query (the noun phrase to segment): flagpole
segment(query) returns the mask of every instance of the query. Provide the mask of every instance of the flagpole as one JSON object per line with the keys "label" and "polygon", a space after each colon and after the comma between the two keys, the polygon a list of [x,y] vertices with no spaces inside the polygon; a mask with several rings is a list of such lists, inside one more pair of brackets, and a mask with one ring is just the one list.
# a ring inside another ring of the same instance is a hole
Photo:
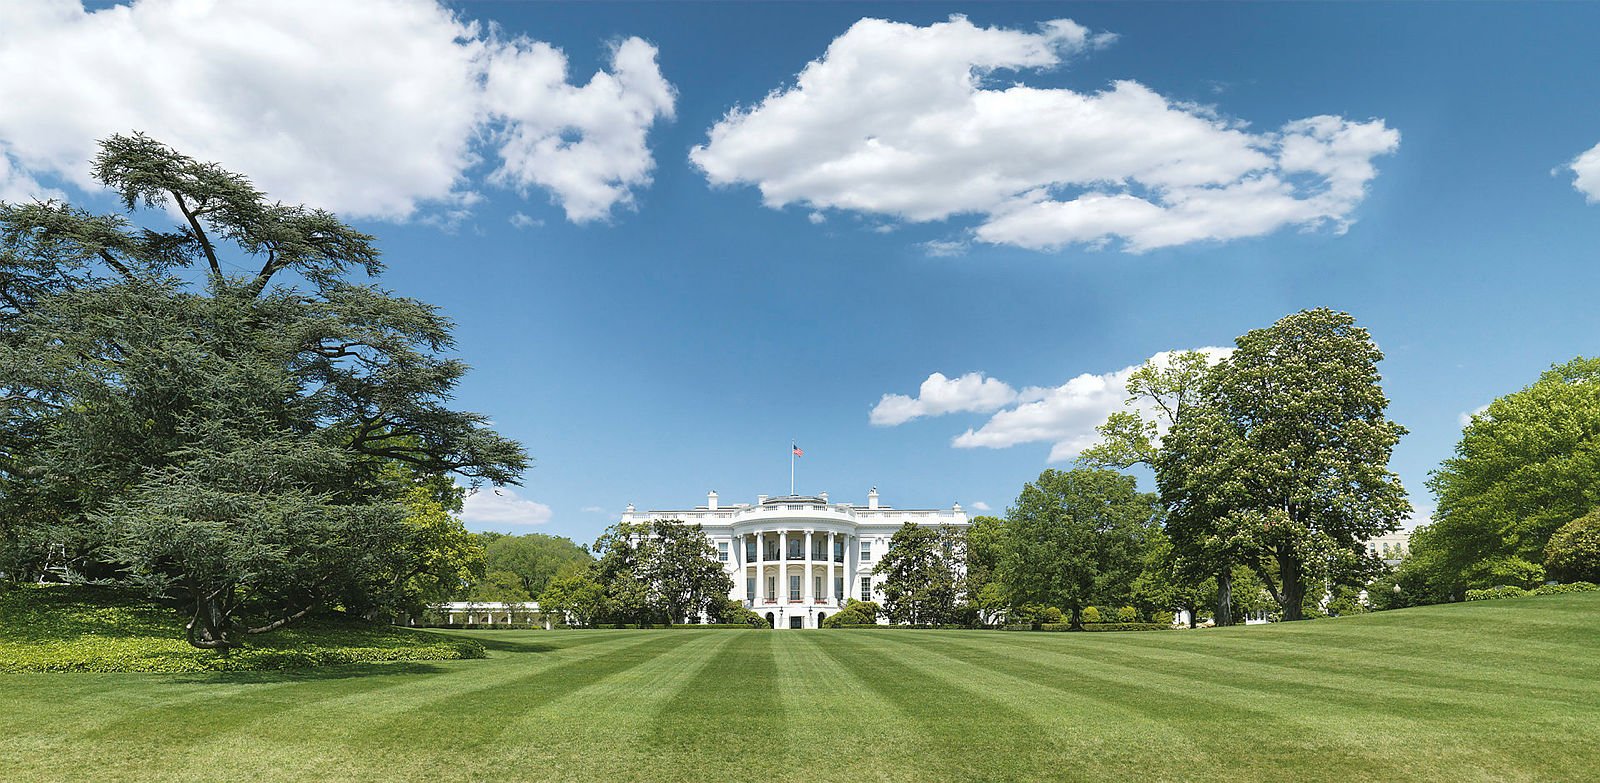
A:
{"label": "flagpole", "polygon": [[790,495],[792,498],[795,494],[795,456],[794,452],[795,448],[795,442],[792,438],[791,451],[791,491]]}

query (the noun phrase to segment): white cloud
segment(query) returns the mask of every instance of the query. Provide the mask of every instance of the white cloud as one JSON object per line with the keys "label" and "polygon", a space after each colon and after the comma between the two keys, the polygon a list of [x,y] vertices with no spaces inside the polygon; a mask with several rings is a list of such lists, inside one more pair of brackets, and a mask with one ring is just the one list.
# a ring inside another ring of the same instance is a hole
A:
{"label": "white cloud", "polygon": [[489,180],[519,190],[543,187],[574,221],[597,220],[632,201],[634,189],[649,184],[652,162],[644,137],[655,120],[672,116],[673,93],[655,64],[655,48],[635,37],[614,45],[607,65],[581,86],[568,81],[566,56],[548,44],[521,38],[506,39],[429,0],[346,0],[336,3],[296,0],[268,3],[197,0],[144,0],[87,13],[78,0],[34,0],[0,5],[0,196],[16,198],[18,170],[27,177],[53,175],[82,188],[95,187],[88,165],[100,137],[140,130],[191,155],[247,174],[274,198],[328,208],[349,216],[404,220],[421,211],[448,225],[479,198],[469,172],[486,159],[497,161]]}
{"label": "white cloud", "polygon": [[876,426],[895,426],[920,417],[967,411],[985,412],[996,410],[1017,400],[1017,392],[1008,385],[994,378],[986,378],[979,372],[967,373],[954,380],[935,371],[921,385],[916,398],[898,394],[884,394],[870,413],[870,423]]}
{"label": "white cloud", "polygon": [[469,492],[464,501],[462,517],[465,523],[489,527],[528,526],[544,524],[552,518],[553,512],[548,505],[521,497],[509,487],[496,488],[484,488]]}
{"label": "white cloud", "polygon": [[1458,415],[1458,422],[1463,428],[1470,425],[1474,417],[1484,414],[1487,410],[1490,404],[1485,404],[1469,412],[1463,412]]}
{"label": "white cloud", "polygon": [[1047,250],[1070,244],[1103,245],[1115,241],[1131,253],[1197,241],[1262,235],[1286,226],[1346,228],[1375,171],[1372,158],[1396,150],[1400,135],[1378,119],[1358,123],[1330,115],[1292,121],[1274,132],[1254,133],[1208,108],[1175,102],[1132,80],[1116,81],[1100,93],[1026,86],[1015,72],[1050,70],[1111,41],[1069,20],[1047,21],[1035,31],[981,28],[958,16],[927,27],[863,18],[831,43],[823,57],[808,64],[789,88],[776,90],[753,107],[736,107],[710,129],[706,143],[691,150],[691,158],[714,185],[756,184],[769,208],[795,203],[926,223],[966,214],[982,216],[971,236],[978,241]]}
{"label": "white cloud", "polygon": [[[1048,459],[1052,463],[1070,460],[1100,439],[1096,428],[1105,422],[1111,413],[1124,408],[1128,395],[1125,382],[1142,363],[1104,374],[1081,374],[1056,387],[1024,389],[1018,396],[1016,405],[996,413],[980,428],[968,430],[953,439],[952,445],[958,448],[1005,448],[1023,443],[1046,442],[1053,444]],[[1231,349],[1214,347],[1198,348],[1215,362],[1231,353]],[[1175,352],[1161,352],[1147,360],[1159,365],[1168,362]]]}
{"label": "white cloud", "polygon": [[599,506],[586,506],[579,510],[585,513],[602,514],[606,513],[606,509]]}
{"label": "white cloud", "polygon": [[532,217],[522,212],[515,212],[508,221],[514,226],[519,229],[523,229],[542,226],[544,221]]}
{"label": "white cloud", "polygon": [[820,212],[814,211],[808,214],[808,219],[811,224],[816,225],[826,222],[826,216]]}
{"label": "white cloud", "polygon": [[969,245],[967,241],[937,240],[931,240],[922,243],[923,250],[929,257],[953,257],[962,255],[967,252]]}
{"label": "white cloud", "polygon": [[1586,200],[1592,203],[1600,202],[1600,143],[1574,158],[1569,166],[1576,176],[1573,184],[1575,188],[1586,196]]}
{"label": "white cloud", "polygon": [[986,512],[991,510],[991,506],[985,502],[979,501],[971,502],[971,508],[977,511]]}

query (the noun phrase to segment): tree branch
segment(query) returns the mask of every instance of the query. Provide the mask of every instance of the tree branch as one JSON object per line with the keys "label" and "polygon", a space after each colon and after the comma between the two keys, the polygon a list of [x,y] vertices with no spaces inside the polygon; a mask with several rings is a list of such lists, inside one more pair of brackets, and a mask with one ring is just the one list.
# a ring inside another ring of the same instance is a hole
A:
{"label": "tree branch", "polygon": [[195,234],[208,261],[213,274],[220,278],[223,274],[213,246],[198,220],[196,212],[190,210],[185,200],[180,192],[172,189],[171,193],[174,197],[179,208],[186,218],[191,228]]}
{"label": "tree branch", "polygon": [[267,625],[254,628],[246,628],[243,632],[250,635],[261,634],[276,630],[306,616],[320,604],[322,599],[319,597],[304,608],[293,614],[279,619]]}
{"label": "tree branch", "polygon": [[122,275],[125,279],[132,280],[133,276],[129,269],[115,258],[106,248],[100,248],[99,254],[106,264]]}

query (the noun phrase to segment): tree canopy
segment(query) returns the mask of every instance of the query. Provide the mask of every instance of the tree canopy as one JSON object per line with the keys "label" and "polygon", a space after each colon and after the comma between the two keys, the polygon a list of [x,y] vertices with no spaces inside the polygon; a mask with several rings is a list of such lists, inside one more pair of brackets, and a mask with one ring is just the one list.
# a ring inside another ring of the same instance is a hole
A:
{"label": "tree canopy", "polygon": [[1079,468],[1067,471],[1048,469],[1026,486],[1007,515],[1005,545],[998,574],[1011,608],[1032,604],[1054,607],[1070,612],[1072,628],[1082,628],[1084,608],[1096,603],[1125,604],[1130,595],[1132,582],[1141,569],[1146,539],[1160,518],[1154,494],[1138,492],[1135,478],[1105,469]]}
{"label": "tree canopy", "polygon": [[1458,594],[1465,589],[1540,581],[1547,543],[1560,527],[1600,507],[1600,385],[1600,358],[1578,358],[1550,369],[1528,387],[1496,399],[1466,425],[1453,456],[1431,475],[1429,485],[1439,501],[1432,522],[1413,536],[1412,554],[1416,571],[1423,572],[1445,593]]}
{"label": "tree canopy", "polygon": [[[366,613],[398,607],[424,572],[452,579],[473,557],[448,530],[406,508],[410,489],[421,488],[446,508],[459,507],[452,474],[470,482],[515,483],[528,462],[520,445],[491,431],[484,416],[453,410],[448,401],[467,367],[447,357],[453,325],[431,306],[352,279],[382,272],[375,241],[325,211],[271,202],[243,176],[192,159],[141,134],[105,139],[93,172],[119,199],[123,212],[99,215],[57,200],[0,206],[0,444],[0,538],[12,573],[26,573],[60,550],[78,578],[132,581],[190,616],[189,639],[198,646],[226,651],[244,634],[271,630],[324,604]],[[176,227],[152,227],[163,214],[180,216]]]}
{"label": "tree canopy", "polygon": [[961,577],[964,558],[964,538],[952,528],[922,526],[908,522],[892,535],[886,552],[875,567],[874,572],[885,577],[880,587],[884,597],[883,609],[892,622],[918,625],[935,625],[953,623],[957,618],[957,603],[962,591]]}
{"label": "tree canopy", "polygon": [[1388,402],[1381,389],[1377,364],[1383,357],[1367,333],[1346,313],[1317,308],[1296,313],[1237,338],[1235,352],[1208,374],[1204,403],[1172,426],[1157,461],[1158,483],[1171,517],[1167,530],[1176,545],[1198,544],[1223,552],[1255,571],[1280,605],[1285,619],[1302,618],[1307,586],[1318,574],[1333,580],[1363,580],[1380,571],[1381,563],[1364,551],[1364,540],[1395,530],[1411,509],[1399,479],[1388,468],[1389,456],[1405,429],[1385,416]]}

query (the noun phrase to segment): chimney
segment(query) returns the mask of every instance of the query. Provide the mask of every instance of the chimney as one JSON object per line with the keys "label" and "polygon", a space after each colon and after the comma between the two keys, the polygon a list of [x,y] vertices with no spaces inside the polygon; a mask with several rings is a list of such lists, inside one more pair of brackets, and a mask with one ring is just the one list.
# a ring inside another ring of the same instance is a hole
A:
{"label": "chimney", "polygon": [[768,500],[768,496],[764,494],[758,496],[758,505],[763,504]]}
{"label": "chimney", "polygon": [[709,510],[718,510],[718,495],[716,491],[712,489],[708,494],[707,506]]}
{"label": "chimney", "polygon": [[824,491],[819,493],[820,500],[825,504],[829,501],[828,493]]}
{"label": "chimney", "polygon": [[868,509],[879,509],[879,495],[875,486],[871,488],[868,494]]}

